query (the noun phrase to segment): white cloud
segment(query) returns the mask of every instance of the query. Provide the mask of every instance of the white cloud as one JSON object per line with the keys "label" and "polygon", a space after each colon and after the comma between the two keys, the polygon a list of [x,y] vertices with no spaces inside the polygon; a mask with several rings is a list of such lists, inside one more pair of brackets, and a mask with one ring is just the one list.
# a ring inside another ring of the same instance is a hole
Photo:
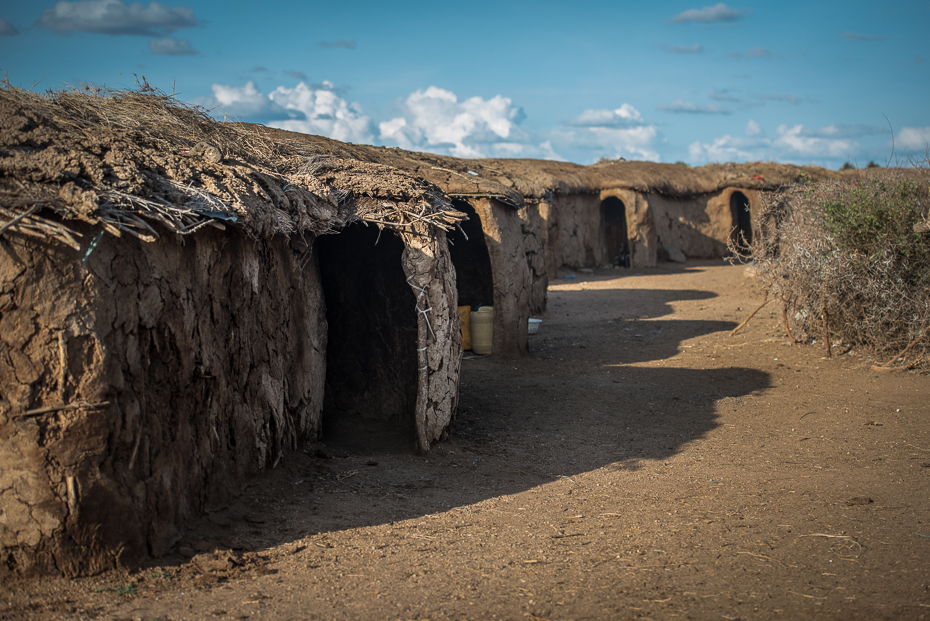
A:
{"label": "white cloud", "polygon": [[930,146],[930,127],[903,127],[897,134],[894,139],[896,147],[906,150],[915,151],[926,151]]}
{"label": "white cloud", "polygon": [[661,158],[654,145],[658,137],[658,128],[653,124],[646,124],[640,112],[630,104],[624,104],[619,108],[613,110],[601,109],[588,109],[553,132],[553,141],[560,150],[567,148],[584,151],[593,154],[591,160],[595,161],[600,157],[636,159],[657,161]]}
{"label": "white cloud", "polygon": [[75,2],[60,1],[51,9],[46,10],[37,23],[59,34],[75,31],[79,31],[115,35],[129,35],[156,36],[199,25],[192,9],[183,6],[168,7],[158,2],[152,2],[147,8],[140,1],[127,6],[120,0],[82,0]]}
{"label": "white cloud", "polygon": [[524,156],[535,148],[529,145],[525,134],[519,130],[518,125],[523,117],[522,109],[513,106],[511,99],[499,95],[487,100],[480,97],[473,97],[461,102],[453,92],[433,86],[424,90],[420,89],[408,96],[400,105],[402,114],[379,124],[380,140],[407,149],[416,149],[445,153],[459,157],[481,157],[492,155]]}
{"label": "white cloud", "polygon": [[243,87],[237,87],[214,83],[211,87],[213,96],[206,99],[196,99],[193,103],[209,109],[214,116],[220,117],[224,116],[237,119],[280,115],[282,110],[271,101],[267,95],[260,91],[252,81],[248,81]]}
{"label": "white cloud", "polygon": [[659,105],[657,109],[663,111],[675,113],[698,114],[710,114],[729,115],[730,111],[717,104],[711,104],[701,105],[688,101],[679,99],[667,104],[665,103]]}
{"label": "white cloud", "polygon": [[643,122],[642,116],[632,105],[624,103],[621,107],[614,110],[596,109],[587,109],[578,116],[567,122],[568,125],[580,127],[619,127],[639,124]]}
{"label": "white cloud", "polygon": [[776,130],[777,136],[772,145],[777,150],[804,157],[844,157],[858,150],[858,144],[852,140],[822,137],[805,129],[801,124],[790,127],[781,124]]}
{"label": "white cloud", "polygon": [[154,39],[150,40],[149,45],[150,51],[156,55],[167,55],[171,56],[184,55],[195,55],[199,52],[193,48],[189,40],[172,37],[168,37],[161,39]]}
{"label": "white cloud", "polygon": [[312,88],[301,81],[295,88],[278,87],[267,96],[275,105],[285,110],[302,115],[303,119],[288,120],[271,122],[270,126],[303,133],[321,135],[345,142],[371,143],[373,139],[371,119],[365,115],[358,104],[348,102],[335,91],[335,86],[327,81]]}
{"label": "white cloud", "polygon": [[733,9],[722,2],[710,7],[704,7],[700,9],[690,9],[683,12],[670,19],[670,22],[679,24],[699,22],[731,22],[739,20],[743,15],[744,11],[740,11]]}
{"label": "white cloud", "polygon": [[18,30],[11,24],[5,20],[0,19],[0,36],[14,36],[20,34]]}
{"label": "white cloud", "polygon": [[846,137],[838,137],[837,126],[830,126],[817,130],[810,130],[799,124],[790,127],[785,124],[776,127],[776,138],[768,138],[756,121],[750,120],[747,124],[744,137],[737,137],[726,135],[716,138],[711,143],[695,142],[689,146],[689,154],[693,162],[702,163],[708,162],[773,160],[782,161],[809,161],[827,159],[844,159],[860,152],[859,143]]}

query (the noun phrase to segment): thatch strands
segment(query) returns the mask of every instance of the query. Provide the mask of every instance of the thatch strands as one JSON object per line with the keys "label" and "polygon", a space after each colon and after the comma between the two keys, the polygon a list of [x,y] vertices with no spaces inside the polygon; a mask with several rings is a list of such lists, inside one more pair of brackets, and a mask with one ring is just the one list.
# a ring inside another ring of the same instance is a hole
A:
{"label": "thatch strands", "polygon": [[309,231],[318,235],[336,231],[357,219],[405,231],[416,221],[446,230],[463,218],[434,185],[387,166],[314,154],[306,145],[276,141],[259,127],[214,121],[206,112],[151,87],[143,81],[138,90],[78,89],[39,94],[0,84],[0,115],[5,119],[0,134],[0,234],[14,233],[51,238],[79,249],[76,234],[62,223],[75,218],[100,225],[112,235],[130,234],[144,241],[155,241],[164,230],[184,236],[207,226],[222,228],[231,223],[256,237]]}

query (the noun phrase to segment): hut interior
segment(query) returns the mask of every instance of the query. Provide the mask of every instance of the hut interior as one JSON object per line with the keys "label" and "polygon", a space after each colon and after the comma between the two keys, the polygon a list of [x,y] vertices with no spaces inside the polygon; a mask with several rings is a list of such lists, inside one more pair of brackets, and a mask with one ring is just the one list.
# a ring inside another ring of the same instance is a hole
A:
{"label": "hut interior", "polygon": [[416,440],[415,418],[417,383],[417,326],[416,299],[407,283],[402,266],[403,241],[394,233],[355,222],[336,235],[323,235],[317,241],[328,328],[326,377],[322,424],[322,438],[328,445],[361,450],[411,450]]}
{"label": "hut interior", "polygon": [[626,208],[623,202],[617,197],[611,196],[604,199],[601,203],[601,216],[606,258],[612,266],[630,267],[630,261],[629,238],[627,229]]}
{"label": "hut interior", "polygon": [[456,230],[447,234],[450,253],[455,270],[459,305],[478,306],[493,305],[493,279],[490,259],[480,217],[468,202],[461,200],[454,200],[452,204],[455,209],[467,214],[468,220],[461,222],[461,230]]}

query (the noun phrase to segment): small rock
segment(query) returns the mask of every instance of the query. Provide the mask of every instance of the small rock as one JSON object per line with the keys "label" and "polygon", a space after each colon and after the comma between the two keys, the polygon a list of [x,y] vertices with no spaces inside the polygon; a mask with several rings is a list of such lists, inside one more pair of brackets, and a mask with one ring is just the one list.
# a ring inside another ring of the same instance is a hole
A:
{"label": "small rock", "polygon": [[849,506],[866,505],[873,503],[873,500],[870,498],[862,496],[864,497],[854,497],[849,499],[846,504]]}

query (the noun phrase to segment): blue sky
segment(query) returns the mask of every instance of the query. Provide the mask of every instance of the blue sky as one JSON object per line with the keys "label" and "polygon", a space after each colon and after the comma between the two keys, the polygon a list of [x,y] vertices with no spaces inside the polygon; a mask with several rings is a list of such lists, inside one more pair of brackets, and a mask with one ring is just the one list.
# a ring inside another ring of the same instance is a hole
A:
{"label": "blue sky", "polygon": [[862,167],[872,160],[884,166],[892,156],[892,128],[898,164],[926,154],[930,139],[930,2],[796,1],[742,3],[589,1],[563,2],[283,2],[266,3],[181,1],[128,3],[117,0],[1,2],[0,7],[0,65],[12,85],[41,91],[85,84],[122,88],[134,88],[137,76],[182,100],[207,107],[215,117],[255,122],[358,143],[385,145],[466,157],[527,157],[560,159],[587,164],[604,157],[700,164],[731,161],[772,161],[838,167],[848,160]]}

